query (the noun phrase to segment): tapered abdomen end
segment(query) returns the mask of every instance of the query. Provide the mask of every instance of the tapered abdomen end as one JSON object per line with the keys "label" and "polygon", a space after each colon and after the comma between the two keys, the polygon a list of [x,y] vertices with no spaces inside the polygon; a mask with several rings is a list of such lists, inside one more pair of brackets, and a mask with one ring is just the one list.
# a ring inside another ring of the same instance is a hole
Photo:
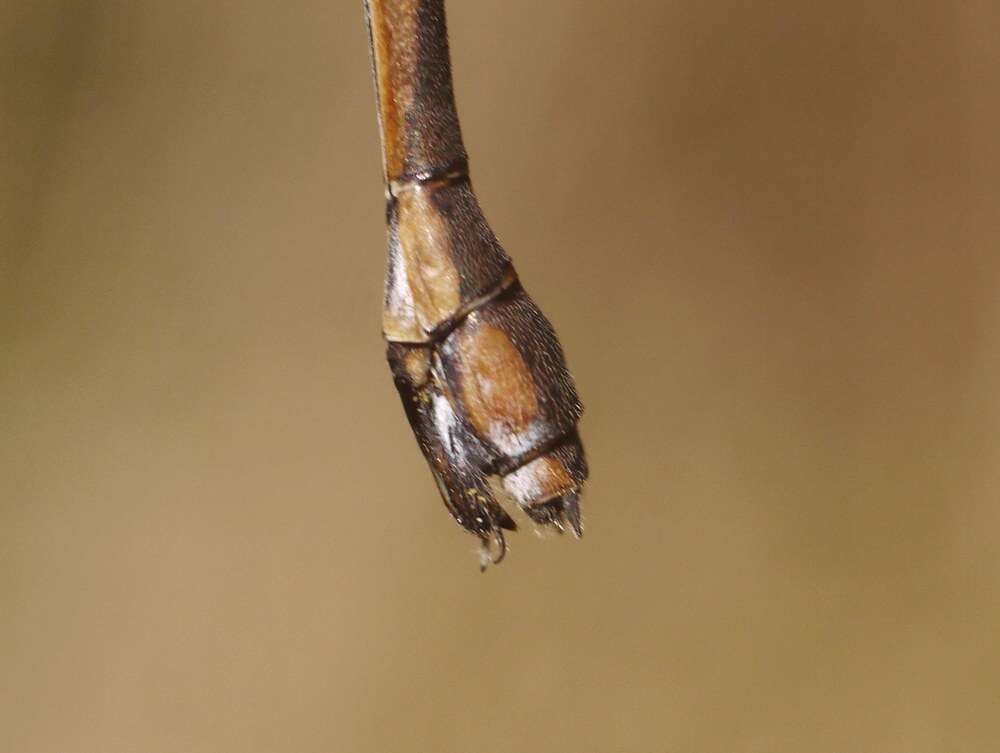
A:
{"label": "tapered abdomen end", "polygon": [[576,425],[583,410],[553,329],[510,271],[506,277],[513,282],[455,321],[453,326],[425,344],[390,342],[387,356],[410,423],[433,472],[446,505],[456,521],[483,541],[485,561],[499,562],[507,551],[503,530],[516,530],[515,523],[496,497],[518,506],[534,526],[582,535],[580,495],[589,471]]}
{"label": "tapered abdomen end", "polygon": [[443,0],[365,0],[376,85],[388,202],[389,254],[382,325],[394,379],[415,435],[454,519],[483,542],[484,562],[498,562],[506,552],[504,533],[517,527],[495,496],[511,497],[535,525],[581,533],[579,495],[588,471],[576,427],[582,409],[552,327],[521,287],[509,259],[484,218],[472,189],[454,101]]}
{"label": "tapered abdomen end", "polygon": [[506,548],[503,531],[514,529],[513,521],[496,498],[495,491],[512,498],[535,525],[581,533],[579,497],[588,470],[576,426],[583,410],[554,329],[521,285],[509,259],[486,223],[466,176],[450,174],[395,187],[389,203],[389,257],[382,331],[389,341],[388,359],[411,425],[437,481],[446,505],[458,523],[481,538],[493,562],[503,558]]}

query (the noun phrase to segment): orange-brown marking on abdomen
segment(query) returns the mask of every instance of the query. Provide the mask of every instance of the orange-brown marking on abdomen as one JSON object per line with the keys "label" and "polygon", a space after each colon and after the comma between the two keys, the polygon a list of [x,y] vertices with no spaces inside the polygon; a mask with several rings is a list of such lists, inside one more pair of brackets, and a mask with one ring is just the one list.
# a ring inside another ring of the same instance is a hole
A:
{"label": "orange-brown marking on abdomen", "polygon": [[546,502],[576,487],[562,460],[549,456],[543,456],[535,459],[504,477],[503,486],[522,506],[533,506]]}
{"label": "orange-brown marking on abdomen", "polygon": [[417,7],[420,0],[369,0],[372,43],[377,90],[380,125],[382,131],[385,177],[387,182],[402,173],[405,154],[405,114],[412,105],[414,97],[414,75],[416,68]]}
{"label": "orange-brown marking on abdomen", "polygon": [[457,332],[461,374],[460,387],[461,398],[470,421],[481,436],[496,443],[510,444],[503,439],[512,439],[522,434],[530,427],[538,412],[538,404],[533,377],[517,348],[503,330],[490,324],[476,324],[474,312],[466,322],[472,325]]}
{"label": "orange-brown marking on abdomen", "polygon": [[406,278],[410,290],[417,319],[427,333],[457,312],[461,302],[459,273],[452,258],[451,238],[448,226],[431,200],[432,189],[418,187],[397,197],[398,237],[405,263]]}

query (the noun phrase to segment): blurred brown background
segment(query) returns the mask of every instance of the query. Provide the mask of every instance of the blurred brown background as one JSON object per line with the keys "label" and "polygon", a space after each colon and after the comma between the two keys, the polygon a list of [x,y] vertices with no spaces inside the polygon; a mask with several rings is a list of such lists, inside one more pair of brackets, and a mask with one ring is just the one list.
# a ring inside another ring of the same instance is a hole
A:
{"label": "blurred brown background", "polygon": [[378,330],[385,240],[376,121],[360,2],[37,2],[8,5],[2,13],[0,345],[0,752],[591,752],[935,752],[1000,750],[1000,445],[998,64],[1000,9],[996,2],[451,2],[449,6],[458,97],[477,190],[494,227],[561,335],[588,410],[582,427],[592,463],[583,542],[515,535],[507,563],[480,576],[473,541],[448,518],[406,423],[386,369]]}

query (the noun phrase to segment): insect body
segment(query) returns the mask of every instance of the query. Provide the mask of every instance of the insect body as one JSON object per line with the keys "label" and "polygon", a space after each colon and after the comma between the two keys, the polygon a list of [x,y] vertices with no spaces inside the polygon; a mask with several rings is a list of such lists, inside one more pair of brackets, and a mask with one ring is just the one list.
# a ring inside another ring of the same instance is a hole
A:
{"label": "insect body", "polygon": [[507,551],[503,532],[517,527],[496,496],[510,496],[536,524],[582,534],[579,497],[588,469],[576,425],[583,411],[553,328],[522,287],[509,258],[485,220],[471,186],[453,94],[443,0],[366,0],[383,154],[389,240],[383,326],[389,364],[412,429],[436,479],[447,509],[461,526],[481,538],[485,562],[499,562]]}

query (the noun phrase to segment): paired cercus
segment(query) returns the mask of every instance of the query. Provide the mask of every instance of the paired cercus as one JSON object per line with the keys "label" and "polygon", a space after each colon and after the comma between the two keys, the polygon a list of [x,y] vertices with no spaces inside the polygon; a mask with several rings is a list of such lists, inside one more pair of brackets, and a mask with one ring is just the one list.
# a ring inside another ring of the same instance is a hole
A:
{"label": "paired cercus", "polygon": [[553,328],[522,286],[510,260],[487,223],[473,191],[454,98],[443,0],[365,0],[388,206],[388,258],[382,326],[392,375],[414,434],[454,520],[482,541],[481,565],[502,560],[506,552],[505,532],[518,528],[497,497],[518,505],[532,525],[582,533],[579,495],[589,472],[577,427],[583,409]]}

